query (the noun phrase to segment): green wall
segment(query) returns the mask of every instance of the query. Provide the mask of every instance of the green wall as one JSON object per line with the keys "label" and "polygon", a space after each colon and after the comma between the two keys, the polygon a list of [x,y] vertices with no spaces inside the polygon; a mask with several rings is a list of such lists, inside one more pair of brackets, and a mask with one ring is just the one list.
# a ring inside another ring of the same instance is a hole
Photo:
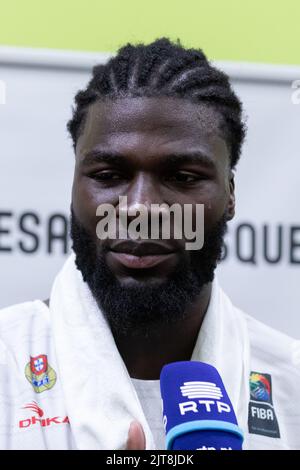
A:
{"label": "green wall", "polygon": [[149,41],[164,35],[173,39],[180,38],[184,45],[201,47],[211,59],[262,62],[289,64],[300,64],[300,0],[136,0],[38,0],[1,0],[1,10],[0,44],[20,46],[95,51],[114,51],[120,46],[129,41]]}

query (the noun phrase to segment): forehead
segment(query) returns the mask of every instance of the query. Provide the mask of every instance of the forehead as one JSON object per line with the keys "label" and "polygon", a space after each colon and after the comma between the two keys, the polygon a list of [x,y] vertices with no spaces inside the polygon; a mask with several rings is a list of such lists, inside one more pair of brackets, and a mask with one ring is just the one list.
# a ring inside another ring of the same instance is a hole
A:
{"label": "forehead", "polygon": [[136,151],[154,155],[169,153],[173,151],[183,152],[188,148],[195,151],[199,150],[211,156],[222,148],[223,152],[228,153],[227,147],[223,133],[220,129],[220,114],[213,108],[204,104],[193,103],[185,99],[165,97],[136,97],[132,98],[107,99],[95,102],[89,107],[84,125],[77,144],[76,153],[81,160],[87,152],[101,148],[113,150],[119,153],[129,154]]}

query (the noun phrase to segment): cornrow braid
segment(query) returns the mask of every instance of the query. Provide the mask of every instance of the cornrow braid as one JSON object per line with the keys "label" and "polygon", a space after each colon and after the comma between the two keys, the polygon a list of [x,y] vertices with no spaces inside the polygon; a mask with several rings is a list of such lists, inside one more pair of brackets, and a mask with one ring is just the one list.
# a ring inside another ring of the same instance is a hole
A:
{"label": "cornrow braid", "polygon": [[203,52],[195,49],[186,49],[181,45],[179,40],[172,42],[167,38],[160,38],[148,45],[140,44],[135,45],[127,44],[119,49],[116,56],[112,57],[106,64],[94,66],[92,77],[85,90],[79,91],[75,97],[75,105],[72,118],[67,125],[75,149],[78,138],[83,127],[89,106],[97,100],[107,98],[114,99],[122,97],[148,97],[167,96],[184,98],[197,103],[206,103],[213,106],[219,113],[222,118],[222,126],[229,144],[231,152],[231,168],[235,167],[239,159],[246,130],[245,125],[242,120],[242,104],[232,89],[228,76],[210,64]]}

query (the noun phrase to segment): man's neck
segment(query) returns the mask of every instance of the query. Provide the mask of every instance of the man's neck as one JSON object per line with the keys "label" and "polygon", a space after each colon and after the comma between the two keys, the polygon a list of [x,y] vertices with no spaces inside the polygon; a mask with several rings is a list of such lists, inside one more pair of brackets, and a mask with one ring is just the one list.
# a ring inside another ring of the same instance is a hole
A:
{"label": "man's neck", "polygon": [[115,336],[116,344],[131,377],[146,380],[155,380],[159,379],[161,370],[164,365],[172,362],[190,360],[192,355],[197,338],[206,312],[209,304],[211,294],[212,284],[210,283],[205,286],[197,299],[188,310],[184,319],[172,325],[167,325],[152,334],[148,334],[146,338],[144,334],[127,335],[126,338]]}

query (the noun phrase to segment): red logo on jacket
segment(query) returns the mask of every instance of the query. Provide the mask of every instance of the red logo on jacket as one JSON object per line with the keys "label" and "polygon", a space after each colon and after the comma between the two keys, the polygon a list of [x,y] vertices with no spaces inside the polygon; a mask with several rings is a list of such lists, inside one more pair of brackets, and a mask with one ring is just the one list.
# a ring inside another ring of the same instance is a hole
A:
{"label": "red logo on jacket", "polygon": [[27,409],[31,410],[38,415],[38,417],[34,415],[30,418],[19,421],[19,428],[28,428],[34,425],[38,425],[42,427],[47,427],[53,425],[68,424],[69,420],[67,416],[63,417],[57,416],[50,418],[43,418],[45,412],[38,406],[36,402],[32,402],[24,406],[23,409]]}

